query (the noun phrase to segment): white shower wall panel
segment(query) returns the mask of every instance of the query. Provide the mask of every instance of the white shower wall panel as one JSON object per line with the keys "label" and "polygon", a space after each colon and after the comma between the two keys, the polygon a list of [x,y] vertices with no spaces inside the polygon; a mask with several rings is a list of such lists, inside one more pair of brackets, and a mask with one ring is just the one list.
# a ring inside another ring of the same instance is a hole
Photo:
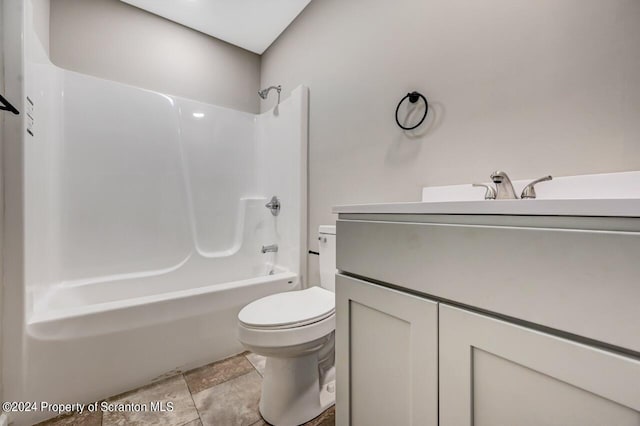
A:
{"label": "white shower wall panel", "polygon": [[193,207],[193,217],[195,244],[199,253],[205,256],[215,256],[230,249],[236,241],[237,227],[228,225],[235,223],[240,214],[241,205],[239,197],[255,197],[261,195],[256,188],[256,145],[254,133],[255,115],[181,98],[175,98],[180,110],[180,122],[184,167],[187,174],[190,203]]}
{"label": "white shower wall panel", "polygon": [[[269,195],[289,194],[287,216],[299,209],[287,181],[264,188],[271,174],[281,173],[276,156],[283,151],[271,148],[260,151],[261,140],[256,128],[261,120],[259,116],[149,91],[60,69],[50,65],[38,65],[36,69],[42,89],[39,93],[57,92],[49,109],[60,124],[49,126],[46,140],[29,159],[37,164],[30,176],[39,182],[33,184],[33,201],[41,207],[35,210],[33,223],[43,222],[38,236],[51,235],[46,243],[32,249],[42,251],[37,257],[51,264],[32,284],[71,284],[108,281],[115,277],[159,275],[201,258],[218,259],[237,255],[243,243],[244,226],[254,226],[253,262],[264,264],[265,256],[259,256],[259,245],[277,242],[276,223],[267,210],[248,209],[248,200],[266,200]],[[296,122],[299,103],[294,101],[290,119],[282,120],[284,128]],[[276,144],[289,144],[294,154],[300,152],[295,140],[282,138],[279,134]],[[284,249],[291,245],[284,243],[281,258],[292,258]],[[255,212],[261,220],[244,216],[249,210]],[[287,267],[298,270],[300,266],[287,262]],[[300,224],[288,222],[279,229]],[[280,262],[273,255],[269,263]],[[262,139],[270,136],[261,131]]]}
{"label": "white shower wall panel", "polygon": [[[277,195],[281,202],[282,208],[274,227],[280,250],[279,263],[288,269],[301,265],[302,270],[306,270],[307,256],[306,250],[307,244],[306,236],[307,222],[307,145],[294,142],[307,139],[308,92],[306,88],[301,86],[291,92],[291,99],[256,117],[256,152],[259,159],[257,165],[260,193]],[[299,223],[301,226],[282,226],[290,223]],[[290,122],[301,123],[301,126],[291,126]]]}
{"label": "white shower wall panel", "polygon": [[191,247],[187,202],[182,174],[179,118],[174,100],[167,96],[63,70],[63,131],[59,140],[60,170],[58,215],[60,219],[59,245],[59,280],[69,281],[149,270],[163,269],[180,263],[190,255]]}

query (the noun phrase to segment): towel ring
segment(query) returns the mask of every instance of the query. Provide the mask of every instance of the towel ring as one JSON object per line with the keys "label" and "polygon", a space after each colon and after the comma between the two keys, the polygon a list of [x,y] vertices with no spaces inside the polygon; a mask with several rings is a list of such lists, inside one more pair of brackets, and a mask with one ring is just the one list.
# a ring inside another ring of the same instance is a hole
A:
{"label": "towel ring", "polygon": [[[395,113],[395,119],[398,126],[404,130],[412,130],[420,126],[424,121],[426,117],[428,112],[429,106],[428,102],[425,96],[415,90],[402,98],[398,104]],[[398,117],[398,113],[401,105],[407,98],[410,103],[416,103],[420,98],[424,101],[425,105],[425,110],[423,115],[419,122],[414,126],[410,127],[406,127],[401,124]]]}

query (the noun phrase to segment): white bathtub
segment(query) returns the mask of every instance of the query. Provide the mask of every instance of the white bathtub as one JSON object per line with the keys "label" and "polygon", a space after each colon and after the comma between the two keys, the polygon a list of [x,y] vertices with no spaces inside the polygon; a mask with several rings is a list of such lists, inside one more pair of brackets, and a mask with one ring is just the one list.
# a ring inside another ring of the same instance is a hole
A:
{"label": "white bathtub", "polygon": [[[27,323],[27,329],[30,336],[43,341],[64,341],[104,335],[116,334],[131,329],[160,326],[173,321],[186,320],[224,312],[228,312],[234,317],[226,319],[225,323],[233,322],[238,311],[249,302],[273,293],[295,289],[298,285],[298,274],[281,270],[273,274],[236,281],[162,293],[151,287],[148,295],[133,297],[120,293],[118,300],[113,300],[113,290],[108,288],[94,289],[95,285],[89,285],[73,287],[62,287],[54,289],[49,299],[54,308],[34,313]],[[209,339],[220,343],[221,331],[211,324],[213,330]],[[103,293],[105,300],[98,299],[99,293]],[[239,345],[231,343],[231,347],[239,349]],[[234,352],[227,349],[225,355]]]}
{"label": "white bathtub", "polygon": [[122,294],[120,300],[81,304],[79,300],[89,300],[86,295],[95,290],[88,285],[58,289],[57,297],[70,301],[67,308],[60,307],[33,315],[27,323],[28,375],[33,386],[28,386],[30,399],[54,402],[92,402],[155,381],[175,372],[190,369],[243,351],[236,337],[237,314],[244,305],[258,298],[277,292],[293,290],[299,287],[298,274],[280,270],[273,274],[244,280],[158,294],[129,298]]}

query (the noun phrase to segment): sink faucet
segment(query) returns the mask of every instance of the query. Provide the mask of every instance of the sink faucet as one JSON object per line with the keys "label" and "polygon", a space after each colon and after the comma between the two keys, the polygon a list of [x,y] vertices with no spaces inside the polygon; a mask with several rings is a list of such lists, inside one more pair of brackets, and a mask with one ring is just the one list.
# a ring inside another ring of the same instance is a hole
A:
{"label": "sink faucet", "polygon": [[271,244],[273,245],[262,246],[261,251],[264,254],[268,252],[278,252],[278,245],[276,244]]}
{"label": "sink faucet", "polygon": [[[515,192],[513,185],[507,174],[503,171],[495,171],[490,176],[492,181],[495,185],[495,188],[489,184],[481,183],[475,183],[471,185],[474,187],[482,187],[486,189],[484,200],[505,199],[519,199]],[[542,182],[548,181],[554,179],[550,175],[534,180],[525,187],[520,197],[522,199],[536,199],[535,185]]]}
{"label": "sink faucet", "polygon": [[518,199],[511,181],[507,174],[503,171],[496,171],[491,174],[491,179],[496,186],[496,199]]}

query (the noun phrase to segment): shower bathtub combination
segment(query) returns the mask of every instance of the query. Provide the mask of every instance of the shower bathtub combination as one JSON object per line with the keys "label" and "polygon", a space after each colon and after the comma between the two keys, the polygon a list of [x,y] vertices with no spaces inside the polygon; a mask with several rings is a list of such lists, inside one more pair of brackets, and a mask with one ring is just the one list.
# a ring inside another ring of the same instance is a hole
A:
{"label": "shower bathtub combination", "polygon": [[[4,400],[62,403],[91,402],[243,351],[236,337],[237,312],[249,302],[270,294],[301,288],[306,265],[307,88],[300,86],[273,109],[261,114],[252,114],[104,80],[58,68],[49,62],[30,27],[28,1],[25,22],[24,94],[33,105],[34,122],[24,121],[24,262],[21,289],[12,288],[6,297],[18,294],[16,305],[7,312],[13,324],[5,342]],[[47,413],[27,413],[14,419],[26,423],[48,417]],[[282,205],[278,212],[265,206],[275,195]],[[267,245],[277,245],[277,251],[262,252]]]}

